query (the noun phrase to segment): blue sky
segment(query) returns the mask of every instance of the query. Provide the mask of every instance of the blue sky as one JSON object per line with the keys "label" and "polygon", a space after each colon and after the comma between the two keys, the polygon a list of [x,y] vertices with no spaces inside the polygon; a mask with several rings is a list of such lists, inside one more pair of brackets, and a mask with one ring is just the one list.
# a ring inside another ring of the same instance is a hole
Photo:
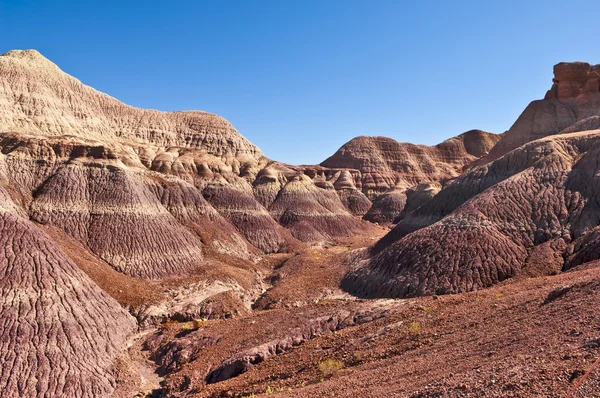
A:
{"label": "blue sky", "polygon": [[400,141],[434,144],[475,127],[498,133],[508,129],[530,100],[542,98],[551,83],[553,65],[558,62],[579,60],[599,64],[597,2],[589,1],[522,0],[452,1],[253,0],[175,1],[22,1],[0,0],[0,51],[34,48],[82,81],[133,106],[166,110],[200,109],[223,115],[271,158],[294,164],[319,163],[356,135],[385,135]]}

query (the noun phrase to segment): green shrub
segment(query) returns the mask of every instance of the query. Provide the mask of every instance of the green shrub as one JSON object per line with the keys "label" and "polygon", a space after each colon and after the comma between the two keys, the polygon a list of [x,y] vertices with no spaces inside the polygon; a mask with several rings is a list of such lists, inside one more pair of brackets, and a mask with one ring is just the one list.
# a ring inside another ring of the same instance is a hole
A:
{"label": "green shrub", "polygon": [[320,362],[318,366],[320,371],[326,376],[330,376],[335,372],[339,370],[343,367],[342,363],[336,360],[331,359],[327,359],[326,361]]}
{"label": "green shrub", "polygon": [[409,327],[409,330],[412,335],[415,336],[419,335],[421,332],[421,327],[419,322],[412,322]]}

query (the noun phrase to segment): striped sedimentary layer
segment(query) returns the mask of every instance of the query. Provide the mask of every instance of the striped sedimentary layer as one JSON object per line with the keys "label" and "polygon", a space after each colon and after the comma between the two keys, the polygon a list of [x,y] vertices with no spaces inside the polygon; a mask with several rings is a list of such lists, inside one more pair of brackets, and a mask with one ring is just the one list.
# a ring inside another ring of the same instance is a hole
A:
{"label": "striped sedimentary layer", "polygon": [[500,136],[478,130],[473,130],[447,140],[435,146],[429,146],[401,143],[386,137],[373,137],[363,136],[357,137],[342,146],[334,155],[322,162],[321,166],[333,168],[355,169],[358,173],[355,183],[358,188],[371,199],[382,193],[398,188],[409,188],[419,184],[445,180],[456,177],[462,173],[463,169],[487,154],[500,138]]}
{"label": "striped sedimentary layer", "polygon": [[270,214],[283,225],[291,230],[293,235],[302,240],[314,240],[329,239],[333,237],[348,236],[356,233],[361,227],[361,221],[347,211],[335,190],[328,190],[317,187],[308,176],[301,174],[287,182],[279,192],[276,198],[269,207]]}
{"label": "striped sedimentary layer", "polygon": [[0,254],[0,326],[3,337],[0,341],[0,352],[3,367],[0,371],[0,390],[5,397],[43,396],[64,397],[90,397],[109,396],[115,388],[115,378],[112,370],[117,356],[124,347],[126,339],[135,327],[135,320],[123,310],[118,303],[89,279],[58,247],[48,236],[26,218],[25,212],[13,201],[18,195],[13,191],[0,186]]}
{"label": "striped sedimentary layer", "polygon": [[500,159],[464,174],[425,204],[402,220],[392,231],[375,246],[373,256],[365,260],[344,278],[344,287],[357,295],[369,297],[406,297],[431,294],[457,293],[483,288],[523,273],[536,275],[560,272],[600,256],[600,242],[597,225],[600,221],[598,180],[600,159],[600,132],[596,130],[555,136],[535,141],[510,152]]}
{"label": "striped sedimentary layer", "polygon": [[142,109],[129,106],[84,84],[60,70],[60,68],[34,50],[15,50],[0,56],[0,75],[3,83],[0,87],[0,131],[11,131],[42,136],[60,136],[69,135],[106,142],[132,142],[158,145],[162,147],[175,146],[189,148],[200,148],[207,153],[224,158],[252,160],[262,156],[260,150],[239,134],[230,123],[220,116],[201,111],[169,112]]}

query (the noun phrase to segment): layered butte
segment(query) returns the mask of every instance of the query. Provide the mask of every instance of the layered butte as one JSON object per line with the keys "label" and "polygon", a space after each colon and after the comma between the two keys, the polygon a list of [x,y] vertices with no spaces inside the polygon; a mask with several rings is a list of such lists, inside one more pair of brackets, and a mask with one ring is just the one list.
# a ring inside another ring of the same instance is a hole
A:
{"label": "layered butte", "polygon": [[401,143],[386,137],[373,137],[363,136],[355,138],[342,146],[336,153],[322,163],[322,166],[330,168],[346,168],[360,170],[359,187],[369,198],[398,187],[405,188],[415,186],[416,184],[449,179],[460,175],[464,168],[488,153],[500,138],[499,136],[479,130],[472,130],[431,147],[406,143]]}
{"label": "layered butte", "polygon": [[511,127],[503,136],[501,140],[479,164],[487,163],[530,141],[550,135],[558,134],[565,130],[572,133],[574,127],[582,131],[600,128],[600,66],[583,62],[563,63],[554,66],[554,73],[553,84],[544,99],[531,102]]}

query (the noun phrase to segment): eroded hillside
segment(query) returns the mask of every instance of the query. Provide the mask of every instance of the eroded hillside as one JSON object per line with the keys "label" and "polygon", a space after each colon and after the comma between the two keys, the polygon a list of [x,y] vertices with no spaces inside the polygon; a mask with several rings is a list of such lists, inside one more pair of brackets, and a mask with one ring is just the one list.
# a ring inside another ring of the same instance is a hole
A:
{"label": "eroded hillside", "polygon": [[[554,396],[566,393],[590,365],[598,351],[598,315],[591,309],[597,296],[600,212],[597,205],[600,143],[598,67],[582,63],[556,65],[554,85],[544,100],[532,102],[510,130],[501,136],[474,129],[431,147],[397,142],[386,137],[356,137],[320,165],[292,166],[269,159],[222,117],[201,111],[165,112],[135,108],[88,87],[33,50],[13,51],[0,56],[0,192],[2,323],[0,392],[7,397],[245,396],[264,393],[297,396]],[[595,378],[579,390],[582,396],[599,396]]]}

